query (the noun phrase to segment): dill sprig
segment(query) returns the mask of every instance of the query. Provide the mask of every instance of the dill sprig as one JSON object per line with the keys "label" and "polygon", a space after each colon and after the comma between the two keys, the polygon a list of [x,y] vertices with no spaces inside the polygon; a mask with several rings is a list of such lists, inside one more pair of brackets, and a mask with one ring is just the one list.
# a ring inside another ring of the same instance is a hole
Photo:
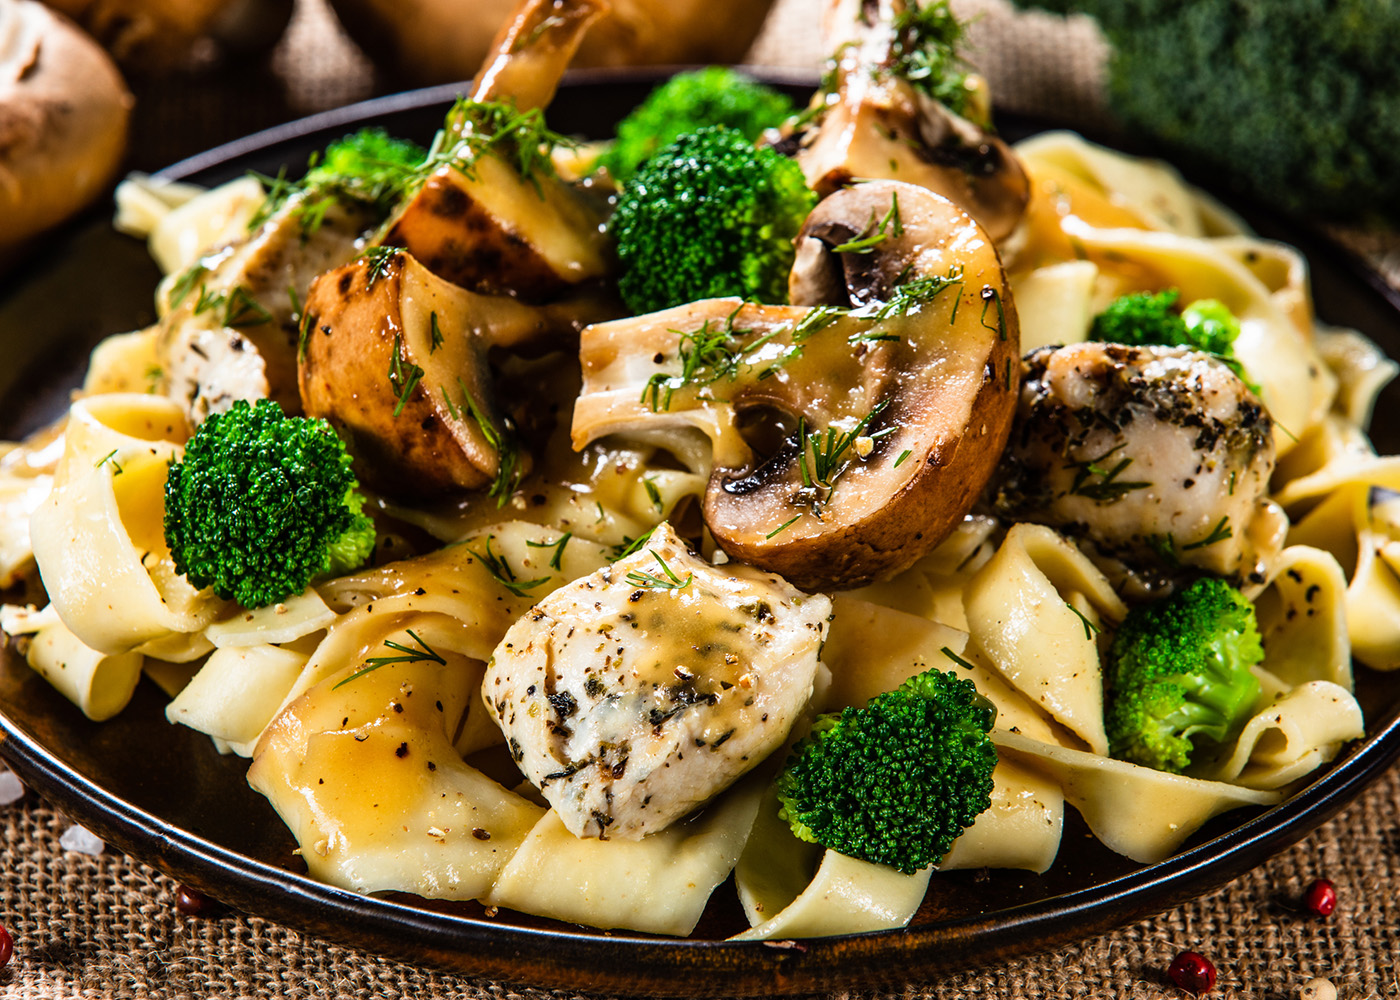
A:
{"label": "dill sprig", "polygon": [[405,407],[410,396],[425,374],[423,369],[416,364],[408,361],[403,357],[402,333],[396,330],[392,348],[388,379],[398,398],[392,415],[397,418]]}
{"label": "dill sprig", "polygon": [[665,574],[665,579],[652,573],[637,571],[629,572],[625,579],[629,584],[641,588],[672,591],[682,589],[690,585],[693,579],[693,574],[688,574],[683,581],[666,562],[661,555],[653,550],[650,553],[655,561],[659,564]]}
{"label": "dill sprig", "polygon": [[553,548],[554,550],[548,564],[554,570],[561,570],[561,559],[564,548],[572,538],[572,532],[565,532],[562,536],[551,542],[538,542],[526,539],[527,546],[537,548]]}
{"label": "dill sprig", "polygon": [[482,565],[493,579],[513,594],[520,597],[529,597],[528,591],[545,583],[551,578],[547,576],[526,580],[519,579],[505,557],[493,552],[492,545],[495,535],[489,535],[486,540],[484,553],[473,549],[468,550]]}
{"label": "dill sprig", "polygon": [[555,177],[552,153],[557,148],[573,148],[578,144],[568,137],[547,128],[542,108],[520,111],[510,102],[478,102],[460,97],[447,116],[444,129],[439,131],[420,170],[423,177],[447,164],[470,179],[476,179],[476,165],[483,156],[490,155],[511,167],[543,197],[542,177]]}
{"label": "dill sprig", "polygon": [[612,557],[611,561],[616,562],[641,550],[650,539],[655,529],[653,528],[634,538],[624,536],[623,542],[619,545],[613,546]]}
{"label": "dill sprig", "polygon": [[388,275],[390,266],[404,251],[400,247],[376,245],[367,247],[361,256],[368,264],[366,282],[366,289],[372,288],[379,279]]}
{"label": "dill sprig", "polygon": [[[834,427],[827,427],[825,431],[806,432],[804,423],[799,421],[798,439],[802,450],[799,462],[799,469],[804,489],[812,490],[823,496],[829,496],[840,478],[852,464],[845,456],[858,438],[862,437],[870,424],[888,405],[888,400],[879,403],[849,431],[839,434]],[[868,436],[873,440],[893,433],[897,428],[889,427]]]}
{"label": "dill sprig", "polygon": [[1081,621],[1085,630],[1086,640],[1092,641],[1095,635],[1101,632],[1101,628],[1076,607],[1072,604],[1066,601],[1066,605]]}
{"label": "dill sprig", "polygon": [[[502,506],[513,494],[524,474],[520,464],[519,444],[510,419],[504,418],[500,427],[485,411],[466,385],[462,377],[458,375],[457,384],[463,397],[468,413],[476,424],[487,443],[498,455],[498,469],[487,495],[496,498],[498,507]],[[461,419],[461,413],[444,386],[442,391],[450,414],[456,419]]]}
{"label": "dill sprig", "polygon": [[383,644],[401,655],[374,657],[365,659],[365,666],[351,674],[333,686],[334,690],[384,666],[397,663],[434,662],[446,666],[446,660],[434,650],[412,630],[408,628],[406,632],[420,648],[416,649],[386,638]]}
{"label": "dill sprig", "polygon": [[831,248],[830,252],[838,254],[853,253],[865,254],[870,252],[890,238],[902,236],[903,231],[896,192],[892,196],[890,207],[882,218],[877,221],[873,207],[869,220],[858,235],[851,240]]}
{"label": "dill sprig", "polygon": [[1182,551],[1189,551],[1209,546],[1233,537],[1233,530],[1229,523],[1229,516],[1225,515],[1218,522],[1206,537],[1196,542],[1182,546]]}
{"label": "dill sprig", "polygon": [[[1127,445],[1124,441],[1097,458],[1070,464],[1077,469],[1069,491],[1073,495],[1083,496],[1099,503],[1114,503],[1129,493],[1153,485],[1147,481],[1119,481],[1118,477],[1131,465],[1133,458],[1123,457],[1111,469],[1101,464]],[[1095,476],[1100,477],[1098,482],[1088,481]]]}

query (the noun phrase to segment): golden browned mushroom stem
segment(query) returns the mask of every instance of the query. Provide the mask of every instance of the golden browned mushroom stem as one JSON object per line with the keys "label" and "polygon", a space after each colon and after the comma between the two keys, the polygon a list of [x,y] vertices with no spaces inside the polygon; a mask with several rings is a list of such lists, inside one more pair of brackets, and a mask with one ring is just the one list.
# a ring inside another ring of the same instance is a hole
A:
{"label": "golden browned mushroom stem", "polygon": [[[997,253],[981,227],[946,198],[912,185],[882,180],[839,191],[820,204],[803,225],[791,281],[796,306],[765,306],[717,298],[586,329],[580,338],[584,385],[574,413],[573,438],[576,449],[605,434],[705,433],[714,444],[714,461],[703,502],[704,522],[729,555],[778,573],[807,590],[850,587],[900,572],[937,544],[959,522],[982,491],[1003,449],[1015,407],[1019,342],[1016,313]],[[840,249],[855,238],[872,238],[883,222],[884,238],[862,253]]]}
{"label": "golden browned mushroom stem", "polygon": [[515,12],[503,25],[492,44],[490,53],[474,81],[470,96],[473,101],[510,101],[521,111],[546,107],[552,99],[562,76],[590,25],[610,10],[607,0],[522,0]]}

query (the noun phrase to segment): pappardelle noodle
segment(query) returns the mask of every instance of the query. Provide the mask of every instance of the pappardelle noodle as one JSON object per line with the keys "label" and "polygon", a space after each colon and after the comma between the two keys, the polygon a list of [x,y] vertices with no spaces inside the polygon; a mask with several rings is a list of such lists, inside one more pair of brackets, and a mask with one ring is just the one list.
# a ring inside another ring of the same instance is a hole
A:
{"label": "pappardelle noodle", "polygon": [[0,623],[32,666],[93,720],[112,718],[145,676],[169,693],[168,720],[208,734],[219,752],[250,759],[248,779],[290,826],[311,877],[353,890],[465,900],[586,925],[685,936],[731,873],[753,940],[839,934],[905,926],[941,870],[1054,865],[1068,803],[1107,847],[1143,864],[1168,858],[1217,813],[1278,803],[1365,731],[1351,671],[1400,667],[1400,458],[1377,455],[1365,435],[1375,397],[1397,368],[1361,334],[1317,322],[1299,252],[1259,238],[1170,169],[1051,131],[1010,147],[991,134],[986,84],[956,58],[945,5],[838,5],[831,71],[805,111],[727,71],[669,86],[636,120],[731,124],[623,146],[573,143],[545,128],[542,111],[591,14],[546,23],[527,1],[429,148],[368,131],[334,144],[303,179],[246,176],[209,190],[132,179],[119,191],[120,226],[144,236],[163,271],[157,325],[104,340],[66,417],[0,457],[0,576],[48,600],[5,605]]}

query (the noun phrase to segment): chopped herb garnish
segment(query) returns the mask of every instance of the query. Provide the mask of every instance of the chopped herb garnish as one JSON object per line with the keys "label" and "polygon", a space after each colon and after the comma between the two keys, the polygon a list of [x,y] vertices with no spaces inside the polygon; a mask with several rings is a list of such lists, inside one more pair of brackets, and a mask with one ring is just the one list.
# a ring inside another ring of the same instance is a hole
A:
{"label": "chopped herb garnish", "polygon": [[765,539],[771,539],[787,529],[802,516],[802,512],[799,513],[781,525],[765,535]]}
{"label": "chopped herb garnish", "polygon": [[[1124,441],[1097,458],[1072,464],[1077,470],[1069,491],[1073,495],[1084,496],[1098,503],[1114,503],[1131,492],[1152,486],[1148,481],[1119,481],[1118,477],[1132,462],[1133,458],[1123,458],[1111,468],[1106,468],[1102,463],[1127,445]],[[1100,477],[1098,482],[1088,481],[1095,476]]]}
{"label": "chopped herb garnish", "polygon": [[1207,537],[1199,541],[1183,546],[1182,551],[1188,551],[1209,546],[1233,537],[1233,530],[1229,525],[1229,518],[1227,514],[1218,522]]}
{"label": "chopped herb garnish", "polygon": [[109,465],[113,468],[113,476],[122,474],[122,467],[115,459],[118,449],[114,449],[94,463],[94,468],[99,468],[105,465]]}
{"label": "chopped herb garnish", "polygon": [[467,550],[477,558],[492,577],[509,591],[519,597],[528,597],[527,591],[548,582],[548,576],[525,581],[520,581],[506,559],[492,551],[493,535],[489,535],[486,540],[484,553],[471,549]]}
{"label": "chopped herb garnish", "polygon": [[542,548],[554,548],[554,552],[548,564],[553,570],[561,570],[561,559],[563,550],[572,537],[572,532],[565,532],[561,537],[551,542],[538,542],[527,540],[526,544],[531,547]]}
{"label": "chopped herb garnish", "polygon": [[640,550],[649,541],[655,529],[651,529],[636,538],[631,538],[624,536],[623,544],[613,547],[612,561],[616,562]]}
{"label": "chopped herb garnish", "polygon": [[1072,604],[1066,601],[1066,606],[1077,616],[1080,618],[1085,630],[1086,640],[1092,641],[1094,635],[1100,632],[1101,628]]}
{"label": "chopped herb garnish", "polygon": [[940,649],[943,654],[955,663],[969,670],[975,670],[974,665],[954,652],[949,647],[945,646]]}
{"label": "chopped herb garnish", "polygon": [[1147,541],[1151,548],[1170,566],[1179,566],[1179,560],[1176,550],[1175,535],[1169,532],[1164,534],[1153,534],[1147,537]]}
{"label": "chopped herb garnish", "polygon": [[[1000,341],[1005,341],[1007,337],[1007,330],[1004,307],[998,291],[990,285],[985,285],[982,289],[980,294],[983,301],[981,324],[985,329],[998,331]],[[995,302],[997,314],[997,326],[993,327],[987,323],[986,315],[988,308]]]}
{"label": "chopped herb garnish", "polygon": [[177,307],[186,299],[197,283],[201,281],[208,272],[206,267],[200,263],[196,263],[182,273],[170,287],[169,305],[172,309]]}
{"label": "chopped herb garnish", "polygon": [[416,649],[386,638],[383,644],[401,655],[366,658],[364,667],[348,676],[333,686],[332,691],[383,666],[398,663],[433,662],[446,666],[446,660],[429,646],[413,630],[409,629],[405,631],[420,648]]}
{"label": "chopped herb garnish", "polygon": [[435,352],[444,342],[444,338],[440,328],[437,312],[432,311],[429,318],[430,334],[430,354]]}
{"label": "chopped herb garnish", "polygon": [[652,477],[646,477],[642,479],[642,484],[647,494],[650,501],[659,513],[664,511],[664,503],[661,494]]}
{"label": "chopped herb garnish", "polygon": [[574,148],[576,141],[546,128],[543,110],[537,107],[521,112],[510,102],[476,102],[460,97],[447,116],[445,129],[439,132],[420,171],[424,176],[447,164],[470,179],[477,177],[476,166],[482,156],[490,155],[511,167],[543,197],[540,176],[555,176],[552,153],[555,148]]}
{"label": "chopped herb garnish", "polygon": [[898,456],[892,467],[897,469],[911,454],[911,450],[906,449]]}
{"label": "chopped herb garnish", "polygon": [[393,417],[398,417],[405,407],[409,397],[424,375],[423,369],[414,363],[405,361],[402,354],[402,334],[396,330],[393,344],[388,379],[397,396],[397,403],[393,412]]}
{"label": "chopped herb garnish", "polygon": [[903,232],[896,192],[893,196],[888,211],[877,223],[873,208],[869,220],[856,238],[831,248],[830,252],[839,254],[852,253],[870,253],[877,247],[891,237],[899,237]]}
{"label": "chopped herb garnish", "polygon": [[391,263],[403,252],[402,248],[387,246],[371,246],[364,251],[362,258],[370,264],[367,269],[366,288],[371,288],[381,278],[387,275]]}
{"label": "chopped herb garnish", "polygon": [[[850,466],[851,462],[844,459],[845,454],[865,432],[871,421],[887,407],[889,401],[881,401],[847,433],[839,434],[834,427],[828,427],[825,432],[817,431],[806,433],[803,423],[799,421],[799,443],[802,448],[799,466],[804,488],[812,489],[829,495],[838,480]],[[893,432],[898,428],[890,427],[869,436],[873,440]],[[811,455],[810,466],[808,458],[809,450]]]}
{"label": "chopped herb garnish", "polygon": [[236,285],[228,292],[224,305],[223,322],[225,326],[234,328],[256,326],[271,322],[273,317],[269,311],[256,302],[242,285]]}
{"label": "chopped herb garnish", "polygon": [[[496,451],[498,458],[498,470],[488,495],[496,498],[498,507],[503,505],[515,491],[523,474],[519,462],[519,450],[512,425],[507,418],[499,428],[484,410],[459,375],[457,382],[468,411],[480,430],[489,447]],[[461,412],[453,403],[444,388],[444,397],[447,401],[449,411],[455,419],[461,419]]]}
{"label": "chopped herb garnish", "polygon": [[653,558],[661,567],[666,576],[665,578],[659,577],[651,573],[635,571],[629,572],[625,579],[631,585],[648,589],[677,590],[687,587],[693,581],[693,574],[688,574],[683,581],[669,566],[659,553],[651,551]]}

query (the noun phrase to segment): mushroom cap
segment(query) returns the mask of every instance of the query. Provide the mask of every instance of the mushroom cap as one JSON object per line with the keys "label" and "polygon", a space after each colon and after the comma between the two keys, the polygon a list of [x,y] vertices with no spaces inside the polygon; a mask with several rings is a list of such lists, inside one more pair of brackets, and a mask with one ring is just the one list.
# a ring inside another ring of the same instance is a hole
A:
{"label": "mushroom cap", "polygon": [[[818,205],[804,225],[791,278],[795,306],[761,306],[720,298],[586,329],[580,341],[585,382],[572,424],[576,448],[606,433],[692,428],[706,433],[714,444],[714,462],[701,508],[715,540],[730,556],[781,574],[808,591],[855,586],[904,570],[948,534],[978,498],[1006,442],[1016,402],[1019,336],[1010,290],[995,248],[984,230],[948,199],[908,183],[877,181],[842,190]],[[862,235],[869,251],[860,254],[843,247]]]}

